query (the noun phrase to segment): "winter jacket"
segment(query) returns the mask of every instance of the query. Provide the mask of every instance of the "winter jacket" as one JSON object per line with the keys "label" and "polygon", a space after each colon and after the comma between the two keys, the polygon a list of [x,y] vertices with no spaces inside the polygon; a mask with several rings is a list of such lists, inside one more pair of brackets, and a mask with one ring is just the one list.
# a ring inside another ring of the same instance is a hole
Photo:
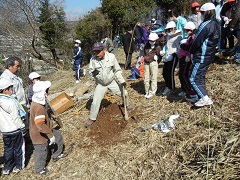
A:
{"label": "winter jacket", "polygon": [[16,98],[21,105],[25,105],[26,107],[26,101],[27,103],[25,93],[22,81],[22,79],[18,76],[14,74],[7,69],[5,69],[3,73],[2,73],[0,77],[7,79],[8,79],[12,82],[16,84],[14,86],[13,84],[13,89],[12,96]]}
{"label": "winter jacket", "polygon": [[230,2],[229,4],[228,2],[224,4],[221,10],[220,15],[222,19],[221,26],[223,26],[225,24],[224,17],[227,17],[228,19],[232,19],[233,8],[232,7],[230,4]]}
{"label": "winter jacket", "polygon": [[189,51],[190,48],[194,38],[195,34],[190,34],[192,35],[189,35],[185,43],[180,44],[180,51],[179,49],[177,56],[178,54],[178,58],[183,58],[181,57],[188,56],[190,59],[191,55]]}
{"label": "winter jacket", "polygon": [[15,99],[13,99],[13,97],[6,95],[0,94],[0,130],[2,133],[3,134],[13,134],[17,132],[18,132],[25,127],[25,126],[20,116],[19,111],[16,105]]}
{"label": "winter jacket", "polygon": [[31,103],[30,112],[30,136],[33,144],[43,144],[49,140],[53,135],[52,130],[52,125],[48,116],[45,106],[35,102],[33,102]]}
{"label": "winter jacket", "polygon": [[199,12],[196,14],[193,13],[189,14],[188,19],[188,21],[192,21],[195,25],[197,30],[199,26],[202,22],[201,15],[201,13]]}
{"label": "winter jacket", "polygon": [[150,32],[144,27],[141,26],[140,28],[142,36],[141,37],[141,43],[145,45],[148,41],[149,36]]}
{"label": "winter jacket", "polygon": [[93,76],[93,73],[91,73],[95,70],[97,70],[99,71],[98,75],[94,76],[96,83],[98,83],[104,86],[106,86],[110,84],[114,79],[115,77],[118,79],[119,83],[121,83],[125,82],[125,81],[122,75],[122,71],[120,67],[114,54],[106,52],[104,58],[100,60],[95,54],[90,60],[89,67],[89,69],[88,70],[90,75]]}
{"label": "winter jacket", "polygon": [[129,32],[125,32],[127,33],[123,35],[123,39],[122,41],[124,49],[125,54],[131,53],[129,54],[133,53],[134,49],[134,41],[132,37],[132,34]]}
{"label": "winter jacket", "polygon": [[193,62],[199,62],[203,63],[205,60],[208,61],[213,61],[214,59],[215,54],[217,45],[220,37],[220,28],[217,21],[215,20],[210,20],[203,22],[200,26],[195,36],[191,47],[189,51],[190,51],[191,54],[193,54]]}
{"label": "winter jacket", "polygon": [[240,3],[239,1],[238,5],[236,5],[233,11],[232,17],[232,21],[230,21],[229,27],[234,29],[236,30],[240,30]]}
{"label": "winter jacket", "polygon": [[181,31],[177,30],[176,31],[173,35],[172,33],[169,39],[168,39],[166,44],[165,47],[165,56],[164,54],[163,59],[169,55],[171,55],[175,53],[176,53],[179,48],[180,42],[182,40]]}
{"label": "winter jacket", "polygon": [[103,42],[103,43],[105,47],[108,52],[112,52],[114,48],[114,46],[112,40],[109,38],[105,38]]}

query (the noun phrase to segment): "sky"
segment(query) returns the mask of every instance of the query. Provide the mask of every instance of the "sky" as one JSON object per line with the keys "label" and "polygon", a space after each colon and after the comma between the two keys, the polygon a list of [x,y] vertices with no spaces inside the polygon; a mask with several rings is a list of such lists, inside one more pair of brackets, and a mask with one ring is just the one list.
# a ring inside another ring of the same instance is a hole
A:
{"label": "sky", "polygon": [[100,7],[101,5],[100,0],[65,0],[65,4],[64,9],[66,13],[67,20],[78,20],[79,18],[80,17],[86,14],[87,14],[88,11],[91,11],[91,9],[95,9],[96,7]]}

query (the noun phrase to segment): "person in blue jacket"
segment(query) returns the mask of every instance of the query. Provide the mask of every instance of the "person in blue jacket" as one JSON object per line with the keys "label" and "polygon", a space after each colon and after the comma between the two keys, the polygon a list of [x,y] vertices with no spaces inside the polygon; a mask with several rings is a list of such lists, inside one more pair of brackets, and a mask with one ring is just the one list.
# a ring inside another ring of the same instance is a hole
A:
{"label": "person in blue jacket", "polygon": [[81,75],[85,75],[86,74],[85,69],[82,69],[80,68],[83,60],[81,45],[81,41],[79,40],[75,40],[74,43],[75,46],[74,47],[73,63],[73,67],[72,68],[74,72],[75,70],[76,83],[79,83],[81,81],[80,78]]}
{"label": "person in blue jacket", "polygon": [[218,43],[218,39],[220,38],[220,28],[216,19],[215,6],[213,3],[205,3],[200,9],[201,12],[203,17],[203,21],[199,27],[194,39],[191,47],[189,51],[193,55],[192,59],[193,67],[190,77],[190,82],[197,94],[199,98],[199,102],[198,100],[194,105],[198,107],[200,107],[213,104],[213,102],[209,97],[207,92],[206,87],[205,77],[210,64],[214,61],[214,57],[216,52],[216,48]]}

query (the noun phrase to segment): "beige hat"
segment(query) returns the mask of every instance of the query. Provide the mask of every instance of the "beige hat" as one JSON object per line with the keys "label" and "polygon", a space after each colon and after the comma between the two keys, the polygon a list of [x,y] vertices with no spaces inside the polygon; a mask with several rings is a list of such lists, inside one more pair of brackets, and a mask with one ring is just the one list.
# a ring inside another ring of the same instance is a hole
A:
{"label": "beige hat", "polygon": [[201,6],[200,11],[205,12],[206,11],[215,10],[216,7],[215,6],[213,3],[206,3]]}

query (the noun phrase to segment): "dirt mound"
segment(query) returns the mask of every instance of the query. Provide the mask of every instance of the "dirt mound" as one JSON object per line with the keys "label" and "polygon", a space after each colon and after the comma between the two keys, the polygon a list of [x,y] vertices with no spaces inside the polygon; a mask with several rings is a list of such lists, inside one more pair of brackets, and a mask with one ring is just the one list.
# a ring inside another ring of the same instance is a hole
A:
{"label": "dirt mound", "polygon": [[120,105],[116,104],[110,104],[108,107],[102,108],[98,116],[98,118],[96,122],[92,125],[88,134],[89,137],[94,140],[97,144],[102,145],[114,144],[116,142],[122,141],[121,133],[122,133],[127,125],[128,122],[124,120],[123,116],[124,110]]}

